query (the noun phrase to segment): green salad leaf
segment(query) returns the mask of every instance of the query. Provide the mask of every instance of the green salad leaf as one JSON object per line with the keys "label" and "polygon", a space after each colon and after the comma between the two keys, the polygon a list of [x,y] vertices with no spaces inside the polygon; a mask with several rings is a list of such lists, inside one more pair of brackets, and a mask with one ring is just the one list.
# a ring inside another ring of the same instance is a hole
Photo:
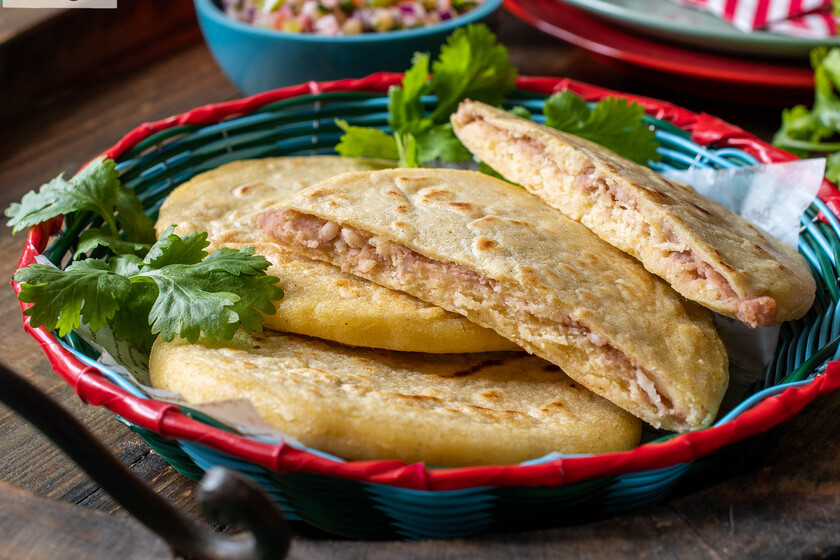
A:
{"label": "green salad leaf", "polygon": [[278,279],[264,274],[270,263],[250,246],[239,250],[223,248],[208,256],[205,250],[209,244],[206,233],[193,233],[183,236],[175,235],[171,225],[143,258],[133,255],[116,256],[107,261],[91,258],[75,262],[63,270],[48,265],[34,264],[17,272],[14,280],[22,282],[20,300],[34,304],[25,311],[33,325],[57,330],[61,336],[85,322],[94,332],[107,325],[112,325],[116,337],[130,342],[141,351],[148,351],[157,333],[169,341],[177,335],[195,343],[202,334],[211,344],[219,339],[230,340],[240,326],[250,331],[262,331],[262,313],[274,313],[274,302],[283,298],[283,291],[275,285]]}

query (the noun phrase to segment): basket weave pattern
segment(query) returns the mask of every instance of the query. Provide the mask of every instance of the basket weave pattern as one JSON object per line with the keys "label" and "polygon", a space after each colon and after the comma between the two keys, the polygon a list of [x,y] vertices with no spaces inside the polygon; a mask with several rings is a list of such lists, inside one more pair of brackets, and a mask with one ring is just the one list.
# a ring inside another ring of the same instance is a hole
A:
{"label": "basket weave pattern", "polygon": [[[148,397],[114,373],[85,356],[73,335],[60,340],[42,328],[33,329],[24,316],[24,327],[41,344],[52,365],[84,401],[112,410],[185,476],[197,478],[209,467],[222,464],[254,477],[278,502],[292,519],[302,519],[332,532],[359,538],[440,538],[464,536],[493,529],[548,526],[629,511],[661,501],[679,480],[687,476],[702,477],[723,451],[792,417],[813,400],[840,388],[840,368],[832,360],[814,376],[821,363],[838,358],[832,341],[840,334],[836,265],[840,260],[840,223],[835,216],[839,198],[832,184],[824,183],[818,199],[803,216],[799,248],[811,264],[818,284],[817,302],[805,318],[783,325],[781,342],[764,381],[753,388],[753,394],[711,428],[646,444],[628,452],[537,461],[520,465],[440,469],[394,461],[339,461],[308,449],[262,442],[229,432],[212,421]],[[117,160],[122,182],[134,190],[152,215],[172,189],[195,175],[230,161],[258,157],[331,153],[341,133],[334,123],[335,117],[366,126],[387,127],[387,87],[400,82],[401,74],[377,74],[364,79],[296,86],[229,103],[204,107],[135,129],[104,154]],[[745,132],[708,115],[699,115],[663,102],[620,94],[563,79],[520,78],[509,104],[525,106],[539,119],[546,94],[570,89],[591,102],[609,94],[641,102],[662,146],[658,168],[729,167],[795,159]],[[32,228],[19,266],[29,265],[39,253],[65,266],[80,232],[92,222],[90,215],[73,215]]]}

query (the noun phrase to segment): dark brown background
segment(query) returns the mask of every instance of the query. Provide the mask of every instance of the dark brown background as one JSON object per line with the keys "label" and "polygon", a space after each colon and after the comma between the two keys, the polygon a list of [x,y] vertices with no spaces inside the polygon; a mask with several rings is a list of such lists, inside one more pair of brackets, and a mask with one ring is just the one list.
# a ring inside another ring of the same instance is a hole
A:
{"label": "dark brown background", "polygon": [[[188,0],[121,0],[119,10],[86,11],[84,19],[77,13],[0,9],[0,206],[5,207],[63,170],[70,172],[111,145],[132,127],[208,103],[236,98],[238,94],[215,65],[196,28]],[[798,418],[745,449],[733,465],[733,478],[639,513],[580,526],[450,541],[404,542],[347,542],[309,530],[299,531],[292,548],[292,558],[497,558],[823,558],[840,553],[840,395],[821,400]],[[166,548],[136,523],[123,520],[126,513],[47,441],[21,419],[0,406],[0,481],[0,529],[0,558],[160,558]],[[68,386],[53,373],[36,343],[22,332],[18,303],[8,285],[0,293],[0,358],[70,410],[128,466],[159,493],[188,512],[197,513],[192,482],[180,476],[106,410],[83,405]],[[522,74],[565,76],[625,91],[665,98],[694,110],[716,114],[768,139],[779,125],[778,107],[716,102],[635,80],[632,74],[608,67],[503,15],[497,29]],[[12,238],[7,228],[0,228],[0,278],[10,278],[22,248],[23,237]],[[9,485],[65,503],[40,499]]]}

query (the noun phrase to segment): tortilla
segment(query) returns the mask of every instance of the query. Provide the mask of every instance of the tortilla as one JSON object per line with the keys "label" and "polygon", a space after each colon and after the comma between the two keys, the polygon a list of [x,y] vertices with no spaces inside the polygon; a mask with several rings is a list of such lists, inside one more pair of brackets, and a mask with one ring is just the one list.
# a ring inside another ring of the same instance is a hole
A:
{"label": "tortilla", "polygon": [[326,156],[275,158],[232,162],[197,176],[175,189],[163,203],[156,226],[158,236],[171,224],[177,224],[176,233],[183,234],[193,231],[207,231],[211,251],[221,247],[239,248],[252,245],[273,264],[266,273],[279,278],[285,295],[275,315],[265,317],[265,327],[323,338],[357,346],[435,353],[474,352],[517,349],[515,345],[490,330],[478,326],[457,314],[451,313],[407,295],[343,273],[336,267],[290,254],[264,238],[257,225],[257,217],[262,211],[291,194],[311,184],[346,171],[380,169],[385,165],[375,161]]}
{"label": "tortilla", "polygon": [[726,351],[714,328],[710,312],[676,294],[665,282],[647,272],[637,261],[604,242],[579,223],[569,219],[520,188],[481,173],[443,169],[400,169],[342,174],[294,194],[259,219],[265,234],[299,254],[329,262],[351,273],[416,296],[498,332],[525,349],[561,367],[570,377],[653,425],[679,431],[702,427],[712,422],[728,383]]}
{"label": "tortilla", "polygon": [[717,312],[739,320],[752,327],[767,326],[802,317],[814,302],[816,285],[807,263],[799,253],[719,204],[700,195],[686,185],[664,179],[650,169],[626,159],[595,143],[533,122],[481,103],[466,101],[451,118],[455,132],[467,148],[506,178],[519,184],[571,218],[580,221],[602,239],[640,260],[648,270],[664,279],[682,295]]}
{"label": "tortilla", "polygon": [[178,339],[168,343],[159,338],[151,351],[150,372],[153,387],[179,393],[192,403],[244,398],[250,400],[266,423],[308,446],[348,459],[394,459],[448,466],[514,463],[542,456],[549,452],[594,453],[624,450],[634,447],[640,439],[640,421],[577,384],[555,366],[521,351],[454,355],[429,355],[347,347],[326,341],[269,331],[253,336],[240,331],[226,347],[211,347]]}

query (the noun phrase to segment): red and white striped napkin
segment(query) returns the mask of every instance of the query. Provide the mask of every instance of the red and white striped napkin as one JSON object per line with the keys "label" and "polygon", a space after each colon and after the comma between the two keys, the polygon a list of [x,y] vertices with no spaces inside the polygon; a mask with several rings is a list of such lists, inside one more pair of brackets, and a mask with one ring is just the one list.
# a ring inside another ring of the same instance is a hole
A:
{"label": "red and white striped napkin", "polygon": [[838,35],[838,19],[832,12],[832,0],[672,0],[678,3],[706,10],[730,22],[737,28],[746,32],[761,30],[788,35],[811,38],[822,38]]}

